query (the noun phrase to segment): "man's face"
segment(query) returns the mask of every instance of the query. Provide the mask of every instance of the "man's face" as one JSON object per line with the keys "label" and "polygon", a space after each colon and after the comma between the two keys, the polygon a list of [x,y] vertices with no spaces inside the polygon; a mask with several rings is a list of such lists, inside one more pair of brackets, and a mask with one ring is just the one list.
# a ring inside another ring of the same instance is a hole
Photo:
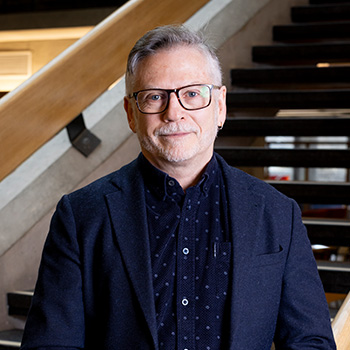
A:
{"label": "man's face", "polygon": [[[156,114],[142,114],[137,108],[134,99],[125,98],[125,107],[128,117],[129,125],[133,132],[137,133],[143,153],[153,164],[194,161],[199,166],[204,166],[211,158],[218,125],[223,125],[226,115],[226,88],[222,86],[221,90],[213,89],[211,105],[205,108],[193,111],[186,110],[180,105],[175,93],[170,93],[168,109],[162,113]],[[172,89],[194,84],[214,84],[212,71],[207,59],[201,52],[193,48],[180,46],[167,50],[162,50],[155,54],[144,59],[138,66],[134,81],[133,92],[151,88]]]}

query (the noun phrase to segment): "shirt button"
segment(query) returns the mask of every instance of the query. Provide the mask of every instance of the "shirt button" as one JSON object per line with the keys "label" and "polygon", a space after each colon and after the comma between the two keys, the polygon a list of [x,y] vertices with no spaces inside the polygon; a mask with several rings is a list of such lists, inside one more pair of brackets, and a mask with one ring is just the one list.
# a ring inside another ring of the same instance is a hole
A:
{"label": "shirt button", "polygon": [[169,186],[174,186],[175,185],[175,181],[173,180],[169,180],[168,183]]}
{"label": "shirt button", "polygon": [[184,248],[182,252],[183,252],[184,255],[188,255],[189,253],[189,249],[188,248]]}
{"label": "shirt button", "polygon": [[182,305],[185,306],[187,306],[189,302],[185,297],[182,301]]}

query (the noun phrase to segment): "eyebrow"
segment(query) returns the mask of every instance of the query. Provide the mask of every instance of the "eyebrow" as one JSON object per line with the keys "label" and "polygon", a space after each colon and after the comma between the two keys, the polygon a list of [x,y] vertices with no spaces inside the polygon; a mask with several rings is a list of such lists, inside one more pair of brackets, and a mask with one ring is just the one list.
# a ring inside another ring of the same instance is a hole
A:
{"label": "eyebrow", "polygon": [[157,89],[162,90],[168,90],[181,88],[187,86],[201,84],[209,84],[211,83],[195,82],[189,82],[191,83],[187,83],[183,85],[173,88],[169,88],[153,87],[154,86],[147,87],[147,86],[143,88],[137,90]]}

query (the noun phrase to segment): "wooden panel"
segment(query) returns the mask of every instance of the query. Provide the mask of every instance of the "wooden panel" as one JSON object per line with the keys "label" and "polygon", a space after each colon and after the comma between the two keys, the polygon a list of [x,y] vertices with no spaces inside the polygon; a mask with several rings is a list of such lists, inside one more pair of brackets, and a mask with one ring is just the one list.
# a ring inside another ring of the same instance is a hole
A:
{"label": "wooden panel", "polygon": [[135,41],[147,31],[159,25],[184,22],[204,5],[209,0],[197,0],[188,2],[187,0],[170,0],[157,2],[156,7],[153,0],[137,0],[129,2],[106,19],[84,37],[45,67],[17,89],[0,100],[0,138],[1,142],[0,155],[0,181],[24,161],[28,157],[62,129],[99,96],[116,80],[124,74],[127,56]]}

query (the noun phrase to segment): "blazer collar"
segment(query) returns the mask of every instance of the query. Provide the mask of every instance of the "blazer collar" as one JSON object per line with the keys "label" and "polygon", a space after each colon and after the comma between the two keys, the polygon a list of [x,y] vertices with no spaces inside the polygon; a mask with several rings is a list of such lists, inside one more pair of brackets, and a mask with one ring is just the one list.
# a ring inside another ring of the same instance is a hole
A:
{"label": "blazer collar", "polygon": [[[227,190],[229,225],[233,248],[233,266],[231,290],[231,322],[230,329],[231,339],[235,339],[240,333],[240,316],[247,312],[246,308],[247,303],[244,299],[244,291],[246,287],[246,279],[249,278],[249,271],[252,267],[252,256],[257,243],[257,233],[261,224],[265,204],[264,199],[264,195],[255,192],[248,180],[247,175],[236,169],[228,166],[219,155],[218,158],[219,162],[223,168],[225,183]],[[234,349],[234,344],[232,343],[229,349]]]}
{"label": "blazer collar", "polygon": [[118,187],[117,191],[106,195],[107,204],[110,210],[111,220],[120,250],[128,273],[152,336],[154,344],[154,349],[158,350],[158,341],[154,298],[153,291],[152,272],[149,239],[147,224],[146,203],[145,205],[143,180],[137,168],[137,160],[130,165],[123,168],[117,173],[118,175],[113,179],[114,185]]}
{"label": "blazer collar", "polygon": [[[110,210],[112,224],[116,235],[118,244],[137,297],[143,311],[154,342],[154,348],[158,350],[158,340],[153,290],[152,273],[149,239],[147,225],[147,218],[143,180],[138,168],[137,161],[134,162],[118,171],[113,183],[118,189],[114,192],[106,195],[107,204]],[[228,166],[221,157],[216,155],[219,163],[223,170],[227,192],[229,224],[233,245],[233,264],[231,302],[231,334],[233,339],[235,333],[239,333],[239,315],[245,312],[246,305],[242,301],[242,291],[245,285],[245,279],[249,277],[253,250],[256,244],[256,234],[261,222],[264,209],[264,196],[255,192],[247,185],[246,178],[242,176],[240,171]],[[234,344],[230,344],[232,349]]]}

